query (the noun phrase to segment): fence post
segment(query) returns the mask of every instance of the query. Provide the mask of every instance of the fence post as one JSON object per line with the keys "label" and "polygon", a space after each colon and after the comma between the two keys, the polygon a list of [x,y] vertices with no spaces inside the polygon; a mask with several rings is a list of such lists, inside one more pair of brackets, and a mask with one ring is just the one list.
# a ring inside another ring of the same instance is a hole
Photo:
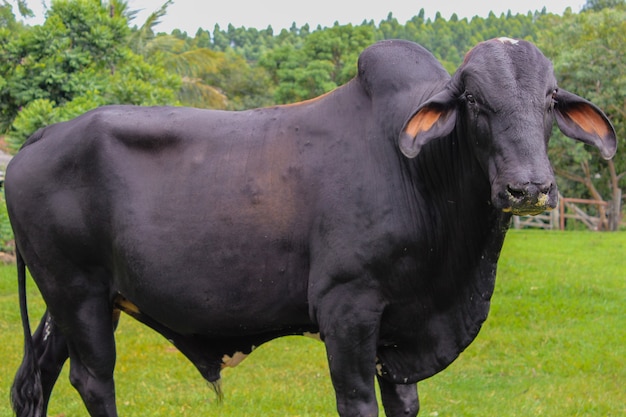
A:
{"label": "fence post", "polygon": [[613,198],[610,204],[608,212],[608,227],[610,231],[618,231],[621,220],[621,205],[622,193],[621,189],[616,189],[613,194]]}
{"label": "fence post", "polygon": [[561,231],[565,230],[565,202],[563,196],[560,196],[559,201],[559,210],[560,214],[559,218],[560,222],[559,224],[559,228]]}
{"label": "fence post", "polygon": [[560,227],[560,210],[555,209],[550,211],[550,230],[554,230]]}

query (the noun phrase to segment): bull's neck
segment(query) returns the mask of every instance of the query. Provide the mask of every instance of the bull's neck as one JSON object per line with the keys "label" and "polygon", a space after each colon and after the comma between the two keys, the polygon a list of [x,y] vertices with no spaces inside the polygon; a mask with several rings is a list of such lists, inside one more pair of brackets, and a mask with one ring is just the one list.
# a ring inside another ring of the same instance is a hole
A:
{"label": "bull's neck", "polygon": [[[425,146],[418,157],[410,161],[410,174],[417,191],[416,198],[421,200],[420,205],[427,207],[426,216],[421,216],[422,228],[433,229],[440,232],[428,234],[436,241],[430,242],[435,246],[447,251],[451,248],[459,253],[445,255],[470,259],[474,256],[496,249],[498,254],[511,216],[496,209],[491,205],[491,194],[490,183],[487,176],[474,155],[466,138],[461,137],[454,131],[450,136],[436,140]],[[450,240],[454,240],[456,244],[450,245]]]}

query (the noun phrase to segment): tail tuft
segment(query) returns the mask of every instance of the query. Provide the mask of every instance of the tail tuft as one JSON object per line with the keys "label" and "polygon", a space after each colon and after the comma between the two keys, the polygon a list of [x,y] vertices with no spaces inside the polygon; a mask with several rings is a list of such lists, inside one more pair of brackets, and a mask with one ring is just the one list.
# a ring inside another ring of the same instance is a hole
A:
{"label": "tail tuft", "polygon": [[43,395],[41,381],[41,375],[35,360],[30,353],[25,353],[23,361],[15,377],[13,385],[11,389],[11,400],[13,409],[17,417],[43,417]]}

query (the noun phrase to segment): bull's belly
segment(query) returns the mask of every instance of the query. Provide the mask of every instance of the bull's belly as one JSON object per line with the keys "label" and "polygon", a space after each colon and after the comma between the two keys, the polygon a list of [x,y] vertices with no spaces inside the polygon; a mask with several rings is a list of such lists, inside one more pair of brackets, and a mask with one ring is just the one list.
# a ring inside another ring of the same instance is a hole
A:
{"label": "bull's belly", "polygon": [[310,325],[307,297],[308,287],[308,259],[306,245],[267,225],[257,229],[242,221],[233,224],[219,220],[224,211],[213,210],[204,223],[180,218],[153,219],[149,222],[138,218],[133,222],[119,227],[113,242],[114,292],[118,292],[139,308],[141,312],[177,332],[186,334],[221,335],[228,334],[257,333],[296,326]]}
{"label": "bull's belly", "polygon": [[181,264],[179,273],[161,274],[156,273],[138,276],[130,274],[118,280],[116,291],[144,315],[180,334],[198,334],[206,336],[237,336],[243,334],[259,334],[283,330],[307,328],[312,326],[309,316],[307,297],[307,279],[294,273],[269,275],[260,273],[253,274],[240,268],[235,268],[217,273],[204,273],[188,271]]}
{"label": "bull's belly", "polygon": [[222,296],[220,301],[203,300],[187,296],[169,298],[163,295],[152,297],[148,294],[143,294],[127,300],[135,311],[180,334],[193,334],[211,337],[227,337],[285,331],[289,335],[292,330],[309,329],[314,325],[310,322],[306,301],[298,305],[295,301],[287,302],[276,299],[266,301],[256,298],[232,300],[226,295]]}

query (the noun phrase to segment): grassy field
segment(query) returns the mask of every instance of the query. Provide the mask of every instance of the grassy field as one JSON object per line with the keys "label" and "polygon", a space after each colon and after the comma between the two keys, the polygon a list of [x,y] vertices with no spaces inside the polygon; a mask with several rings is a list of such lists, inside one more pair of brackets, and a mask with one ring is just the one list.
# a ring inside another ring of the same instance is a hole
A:
{"label": "grassy field", "polygon": [[[499,266],[497,285],[490,316],[475,342],[445,371],[419,384],[422,409],[420,416],[457,417],[485,416],[614,417],[626,415],[626,233],[511,231],[507,238]],[[162,338],[124,316],[118,331],[118,364],[116,370],[118,405],[121,416],[335,416],[333,391],[330,383],[322,344],[305,338],[285,338],[262,346],[238,367],[223,372],[224,403],[216,404],[214,395],[189,363]],[[0,358],[0,416],[10,416],[9,390],[13,375],[21,360],[22,341],[14,267],[0,267],[0,332],[2,339]],[[66,368],[53,392],[49,416],[60,417],[87,416],[78,396],[68,382]],[[37,323],[43,307],[32,282],[29,289],[33,327]]]}

